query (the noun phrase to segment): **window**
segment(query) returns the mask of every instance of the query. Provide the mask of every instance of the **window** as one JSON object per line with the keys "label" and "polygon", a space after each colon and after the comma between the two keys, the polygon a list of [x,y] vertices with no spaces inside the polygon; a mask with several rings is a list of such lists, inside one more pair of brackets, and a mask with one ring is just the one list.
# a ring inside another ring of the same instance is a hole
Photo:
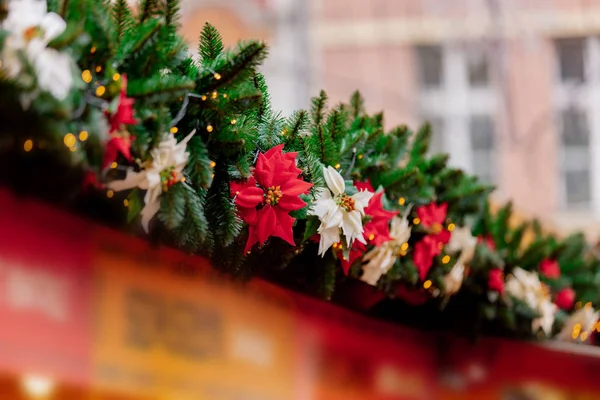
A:
{"label": "window", "polygon": [[588,127],[588,123],[585,112],[574,108],[569,108],[561,112],[561,130],[562,156],[563,160],[562,167],[566,205],[569,208],[589,208],[591,201],[590,142],[590,136]]}
{"label": "window", "polygon": [[495,178],[496,160],[494,140],[494,125],[491,116],[487,115],[473,115],[470,119],[469,130],[471,147],[473,170],[483,183],[491,184],[495,183]]}
{"label": "window", "polygon": [[428,154],[433,154],[447,152],[450,156],[449,165],[477,175],[487,183],[495,182],[497,165],[495,127],[497,100],[491,73],[492,64],[485,49],[472,44],[460,45],[418,47],[415,53],[420,80],[419,107],[422,122],[429,121],[432,127],[432,135]]}
{"label": "window", "polygon": [[486,52],[482,50],[480,51],[474,50],[467,53],[467,60],[468,78],[470,86],[474,88],[479,87],[484,87],[488,85],[490,80],[488,58]]}
{"label": "window", "polygon": [[583,39],[561,39],[556,41],[556,46],[559,64],[559,68],[560,80],[565,83],[580,83],[585,81],[584,54],[585,43]]}
{"label": "window", "polygon": [[420,71],[420,84],[425,88],[439,88],[443,82],[443,56],[441,47],[437,46],[422,46],[417,49],[418,57],[418,71]]}

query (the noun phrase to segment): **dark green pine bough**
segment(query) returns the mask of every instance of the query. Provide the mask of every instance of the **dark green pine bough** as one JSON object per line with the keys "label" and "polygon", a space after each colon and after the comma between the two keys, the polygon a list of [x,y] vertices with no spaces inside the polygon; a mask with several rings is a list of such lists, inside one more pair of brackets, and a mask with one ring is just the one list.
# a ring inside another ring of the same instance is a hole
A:
{"label": "dark green pine bough", "polygon": [[[382,299],[370,312],[378,316],[431,329],[453,329],[523,337],[531,337],[531,320],[539,316],[524,304],[507,305],[490,297],[487,289],[490,270],[501,269],[509,273],[515,266],[534,272],[545,258],[559,261],[562,273],[559,279],[543,279],[553,291],[573,287],[578,304],[600,304],[600,261],[581,234],[562,238],[543,233],[536,221],[515,227],[509,223],[512,213],[510,205],[493,214],[486,203],[492,189],[460,170],[448,167],[448,154],[428,155],[430,132],[429,124],[414,132],[404,125],[385,131],[383,114],[367,115],[361,96],[356,92],[347,103],[331,106],[324,91],[312,100],[312,107],[285,118],[273,110],[264,77],[257,71],[268,53],[264,42],[246,41],[234,49],[225,49],[218,32],[208,23],[202,29],[197,59],[190,56],[178,31],[179,0],[142,0],[134,13],[125,0],[99,2],[95,0],[50,0],[47,7],[67,20],[67,29],[48,46],[72,55],[79,69],[76,88],[61,102],[42,92],[26,110],[18,100],[25,84],[0,71],[0,183],[19,193],[38,196],[118,228],[138,231],[138,224],[123,224],[137,219],[144,202],[144,192],[138,189],[106,195],[107,190],[92,189],[86,184],[124,178],[122,168],[101,169],[107,138],[107,113],[118,99],[124,75],[128,77],[127,96],[133,99],[137,124],[126,126],[131,138],[131,161],[121,152],[115,156],[116,165],[137,167],[170,131],[180,141],[195,129],[196,133],[187,144],[188,160],[184,172],[186,180],[161,194],[159,216],[152,221],[149,239],[210,258],[218,269],[242,277],[259,275],[290,287],[344,303],[345,296],[335,297],[355,286],[361,273],[360,261],[353,264],[347,277],[330,251],[324,258],[317,255],[318,244],[313,240],[318,224],[307,216],[308,207],[293,212],[295,247],[274,236],[247,255],[243,249],[249,235],[230,192],[230,184],[250,178],[258,155],[282,143],[286,152],[296,152],[303,179],[315,185],[303,198],[309,204],[324,185],[323,166],[335,166],[347,181],[366,182],[385,191],[384,208],[406,215],[413,228],[408,244],[409,255],[398,258],[369,295],[381,294]],[[415,221],[419,205],[447,203],[447,222],[457,226],[473,226],[473,235],[493,241],[495,246],[477,245],[460,291],[450,298],[431,294],[444,289],[446,276],[457,261],[442,262],[442,255],[435,258],[428,275],[429,288],[424,288],[409,252],[427,234]],[[86,132],[86,139],[66,147],[66,133]],[[554,329],[558,333],[567,315],[560,311]],[[423,302],[408,301],[404,293],[427,297]],[[534,241],[524,244],[523,237],[533,231]],[[0,31],[0,51],[7,33]]]}

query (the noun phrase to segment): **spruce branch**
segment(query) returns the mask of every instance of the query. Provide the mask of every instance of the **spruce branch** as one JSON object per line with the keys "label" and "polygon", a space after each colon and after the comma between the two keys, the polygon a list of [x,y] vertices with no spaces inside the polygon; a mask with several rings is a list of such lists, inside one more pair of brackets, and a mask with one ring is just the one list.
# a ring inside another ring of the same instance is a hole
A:
{"label": "spruce branch", "polygon": [[159,0],[141,0],[139,4],[139,23],[141,24],[146,21],[159,14],[160,7]]}
{"label": "spruce branch", "polygon": [[132,31],[134,24],[134,20],[127,0],[116,0],[112,7],[112,18],[115,28],[114,32],[115,42],[120,43],[126,35]]}
{"label": "spruce branch", "polygon": [[202,64],[208,67],[222,55],[224,51],[221,35],[214,26],[207,22],[206,21],[201,33],[198,52],[201,57]]}
{"label": "spruce branch", "polygon": [[[214,68],[215,73],[206,71],[196,80],[198,90],[204,93],[211,92],[233,81],[254,73],[254,68],[264,61],[267,54],[267,48],[264,43],[253,41],[240,44],[238,51],[216,61],[216,68]],[[219,79],[214,76],[218,73]]]}
{"label": "spruce branch", "polygon": [[133,98],[142,99],[147,102],[164,102],[181,96],[185,96],[188,92],[194,88],[194,82],[188,78],[174,75],[168,75],[164,76],[160,73],[145,79],[139,79],[131,82],[128,86],[128,95]]}
{"label": "spruce branch", "polygon": [[141,54],[143,50],[150,48],[156,41],[161,28],[164,25],[162,19],[157,18],[146,21],[140,24],[132,33],[132,37],[122,43],[117,52],[116,57],[116,61],[117,69],[123,65],[134,61]]}
{"label": "spruce branch", "polygon": [[166,25],[171,28],[176,30],[178,26],[179,22],[180,0],[164,0],[164,14]]}

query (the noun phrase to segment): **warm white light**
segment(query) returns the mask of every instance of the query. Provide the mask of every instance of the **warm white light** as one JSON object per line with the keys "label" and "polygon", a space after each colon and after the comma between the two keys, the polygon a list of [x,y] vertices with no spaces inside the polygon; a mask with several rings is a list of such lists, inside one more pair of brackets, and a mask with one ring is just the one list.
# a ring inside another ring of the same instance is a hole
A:
{"label": "warm white light", "polygon": [[54,382],[50,379],[46,377],[34,375],[24,376],[22,380],[22,385],[25,391],[29,396],[33,398],[38,399],[44,398],[50,395],[54,388]]}

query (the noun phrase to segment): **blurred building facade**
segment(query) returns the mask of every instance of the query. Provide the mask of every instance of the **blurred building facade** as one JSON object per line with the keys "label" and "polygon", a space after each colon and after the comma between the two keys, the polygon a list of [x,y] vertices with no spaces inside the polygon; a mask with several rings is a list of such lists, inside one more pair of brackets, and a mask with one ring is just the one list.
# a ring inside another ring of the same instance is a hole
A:
{"label": "blurred building facade", "polygon": [[205,22],[210,22],[221,32],[225,46],[234,46],[240,40],[256,39],[266,41],[269,46],[269,56],[263,67],[274,105],[285,115],[291,114],[294,110],[307,107],[310,98],[311,64],[306,55],[308,51],[310,37],[308,33],[309,22],[308,1],[288,0],[182,0],[182,33],[187,40],[193,52],[197,48],[199,34]]}
{"label": "blurred building facade", "polygon": [[226,45],[234,45],[237,40],[255,38],[268,41],[271,54],[264,67],[275,107],[286,114],[309,105],[309,98],[323,88],[328,92],[332,103],[345,100],[358,88],[365,97],[369,111],[385,111],[387,126],[406,124],[414,128],[426,120],[433,126],[432,152],[444,151],[451,154],[451,163],[497,186],[497,201],[513,200],[517,209],[564,230],[582,229],[594,235],[600,232],[600,112],[600,47],[600,0],[248,0],[183,0],[183,33],[194,49],[201,26],[208,20],[222,32]]}
{"label": "blurred building facade", "polygon": [[356,87],[365,95],[370,111],[385,110],[387,125],[405,124],[414,127],[426,120],[430,121],[434,131],[432,151],[445,151],[451,153],[451,163],[497,186],[497,200],[513,199],[518,210],[539,217],[562,230],[583,229],[594,235],[600,231],[600,64],[600,0],[402,0],[313,0],[311,4],[311,39],[316,80],[312,93],[323,86],[334,100],[346,100]]}

